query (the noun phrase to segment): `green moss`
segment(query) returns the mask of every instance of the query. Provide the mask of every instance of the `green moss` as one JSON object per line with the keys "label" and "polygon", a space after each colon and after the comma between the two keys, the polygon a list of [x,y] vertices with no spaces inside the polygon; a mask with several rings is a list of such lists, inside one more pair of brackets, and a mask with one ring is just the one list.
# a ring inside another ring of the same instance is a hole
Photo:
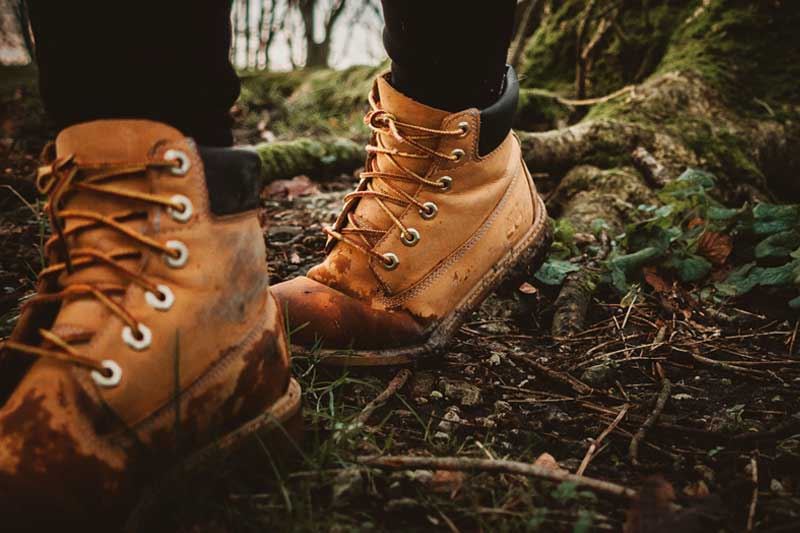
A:
{"label": "green moss", "polygon": [[[587,96],[598,96],[607,94],[627,84],[640,82],[656,69],[667,48],[671,34],[698,2],[690,0],[639,0],[626,3],[618,18],[605,2],[597,2],[585,26],[584,47],[596,34],[601,20],[613,21],[595,46],[587,79]],[[573,96],[575,92],[577,31],[587,5],[586,0],[567,0],[534,34],[527,47],[522,68],[522,83],[527,87],[540,87],[550,89],[566,96]]]}
{"label": "green moss", "polygon": [[667,53],[658,69],[657,74],[674,70],[695,72],[721,93],[755,112],[763,114],[767,111],[753,99],[757,98],[766,102],[800,102],[800,40],[796,37],[800,22],[800,10],[796,2],[754,2],[743,0],[723,0],[713,2],[699,10],[673,34]]}
{"label": "green moss", "polygon": [[301,138],[291,141],[267,143],[256,146],[255,149],[261,158],[264,174],[267,180],[288,179],[294,176],[303,174],[315,177],[335,176],[341,173],[351,172],[363,163],[364,151],[361,145],[345,139],[320,140],[316,139]]}
{"label": "green moss", "polygon": [[570,108],[559,103],[554,94],[548,91],[537,89],[520,89],[517,113],[515,117],[514,127],[530,131],[543,131],[556,128],[562,123],[566,123],[570,114]]}
{"label": "green moss", "polygon": [[263,119],[257,112],[268,112],[271,130],[281,138],[294,138],[299,136],[326,135],[343,136],[363,140],[367,135],[368,130],[362,123],[363,114],[367,109],[367,96],[375,78],[386,66],[356,66],[340,71],[325,69],[302,70],[279,73],[243,73],[243,87],[239,105],[245,109],[245,121],[257,122]]}

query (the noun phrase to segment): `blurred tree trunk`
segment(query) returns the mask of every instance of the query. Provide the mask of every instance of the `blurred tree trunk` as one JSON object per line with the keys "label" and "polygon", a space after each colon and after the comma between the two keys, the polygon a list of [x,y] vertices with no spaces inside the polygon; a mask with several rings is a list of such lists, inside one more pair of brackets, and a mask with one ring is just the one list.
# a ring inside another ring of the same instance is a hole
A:
{"label": "blurred tree trunk", "polygon": [[[343,13],[348,0],[335,0],[326,16],[322,22],[322,26],[318,28],[319,1],[315,0],[294,0],[300,13],[303,23],[306,48],[306,56],[305,67],[310,68],[325,68],[329,66],[333,28]],[[316,34],[318,29],[323,33],[322,41],[317,41]]]}

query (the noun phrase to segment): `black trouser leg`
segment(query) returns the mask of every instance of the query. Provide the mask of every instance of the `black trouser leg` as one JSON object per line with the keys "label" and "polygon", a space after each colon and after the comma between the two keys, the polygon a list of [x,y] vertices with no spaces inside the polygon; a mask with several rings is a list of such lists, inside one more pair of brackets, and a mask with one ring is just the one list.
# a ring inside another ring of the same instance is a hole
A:
{"label": "black trouser leg", "polygon": [[496,101],[502,89],[507,51],[511,40],[516,0],[382,0],[385,20],[384,44],[392,63],[392,80],[396,88],[408,96],[433,107],[451,111],[458,111],[472,107],[483,109]]}
{"label": "black trouser leg", "polygon": [[127,2],[103,0],[28,0],[40,72],[40,88],[46,109],[59,128],[98,118],[146,118],[168,123],[205,145],[228,145],[232,144],[230,108],[239,94],[239,81],[229,59],[231,37],[230,18],[230,0],[138,0]]}

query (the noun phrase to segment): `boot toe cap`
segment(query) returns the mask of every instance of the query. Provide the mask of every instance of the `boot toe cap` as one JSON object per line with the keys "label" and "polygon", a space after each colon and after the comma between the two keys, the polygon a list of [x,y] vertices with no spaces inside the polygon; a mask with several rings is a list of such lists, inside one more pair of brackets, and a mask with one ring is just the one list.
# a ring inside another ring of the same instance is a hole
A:
{"label": "boot toe cap", "polygon": [[286,317],[292,344],[308,348],[316,346],[326,349],[351,349],[360,350],[393,348],[417,344],[424,338],[424,328],[409,313],[402,311],[392,311],[373,307],[367,302],[357,299],[312,279],[303,276],[275,285],[271,289]]}

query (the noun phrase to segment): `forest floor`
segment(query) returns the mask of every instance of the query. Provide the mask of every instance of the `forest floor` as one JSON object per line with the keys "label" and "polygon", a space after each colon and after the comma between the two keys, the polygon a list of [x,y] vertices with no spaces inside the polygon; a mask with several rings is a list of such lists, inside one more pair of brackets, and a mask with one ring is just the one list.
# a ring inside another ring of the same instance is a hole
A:
{"label": "forest floor", "polygon": [[[596,294],[585,330],[569,339],[555,339],[549,334],[557,292],[532,280],[520,288],[512,287],[489,298],[460,331],[445,355],[402,369],[326,369],[313,358],[294,358],[294,372],[303,387],[306,434],[296,458],[283,465],[266,451],[258,464],[248,464],[247,476],[221,466],[218,478],[177,496],[165,529],[189,531],[366,531],[370,530],[517,531],[660,531],[682,527],[684,531],[747,531],[795,531],[800,519],[800,351],[799,322],[741,310],[748,320],[732,322],[727,314],[693,310],[680,290],[668,294],[642,289],[628,295]],[[4,88],[0,164],[0,337],[9,334],[21,300],[30,293],[42,264],[41,245],[47,231],[31,180],[39,150],[49,134],[39,116],[27,112],[25,90]],[[322,259],[322,224],[331,223],[355,177],[347,175],[316,182],[295,181],[288,189],[273,187],[264,192],[264,218],[273,283],[299,275]],[[433,467],[386,470],[362,465],[357,458],[376,455],[431,456],[515,461],[540,466],[557,474],[580,471],[585,475],[641,491],[637,501],[566,482],[543,481],[537,477],[477,470],[447,471]],[[383,391],[400,384],[383,403],[372,403]]]}

